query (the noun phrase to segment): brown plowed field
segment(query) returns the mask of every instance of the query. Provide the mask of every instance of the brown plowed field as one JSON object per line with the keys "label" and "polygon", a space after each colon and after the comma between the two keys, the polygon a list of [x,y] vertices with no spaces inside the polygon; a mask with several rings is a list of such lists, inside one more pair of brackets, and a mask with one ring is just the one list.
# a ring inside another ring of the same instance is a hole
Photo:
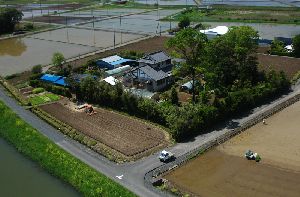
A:
{"label": "brown plowed field", "polygon": [[164,132],[159,128],[143,122],[117,113],[102,109],[96,109],[97,114],[90,116],[83,112],[79,112],[73,111],[59,103],[46,105],[41,107],[42,109],[58,119],[68,124],[74,128],[117,151],[118,151],[127,156],[132,156],[146,151],[160,145],[167,145],[167,141]]}
{"label": "brown plowed field", "polygon": [[[165,176],[170,181],[171,185],[175,186],[183,191],[192,193],[195,195],[203,196],[226,197],[230,196],[257,197],[300,197],[300,134],[299,130],[300,110],[300,102],[298,102],[266,119],[266,124],[260,123],[248,129],[242,133],[193,160],[189,162],[185,165]],[[249,149],[258,153],[262,159],[259,163],[245,159],[243,154]]]}
{"label": "brown plowed field", "polygon": [[290,79],[299,71],[300,71],[300,58],[296,58],[279,56],[273,56],[266,54],[258,54],[258,61],[260,65],[260,69],[263,70],[268,71],[272,70],[279,71],[284,71],[284,72],[289,80]]}

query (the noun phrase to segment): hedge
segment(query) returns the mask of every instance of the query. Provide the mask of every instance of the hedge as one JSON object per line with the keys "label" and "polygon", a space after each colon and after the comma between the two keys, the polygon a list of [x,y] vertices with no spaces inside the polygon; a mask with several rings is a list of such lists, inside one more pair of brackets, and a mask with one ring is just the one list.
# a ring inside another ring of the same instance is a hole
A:
{"label": "hedge", "polygon": [[37,163],[51,174],[67,182],[80,192],[85,196],[135,196],[134,194],[110,179],[106,177],[62,149],[38,132],[35,129],[25,122],[14,113],[0,100],[0,136],[12,144],[17,150]]}

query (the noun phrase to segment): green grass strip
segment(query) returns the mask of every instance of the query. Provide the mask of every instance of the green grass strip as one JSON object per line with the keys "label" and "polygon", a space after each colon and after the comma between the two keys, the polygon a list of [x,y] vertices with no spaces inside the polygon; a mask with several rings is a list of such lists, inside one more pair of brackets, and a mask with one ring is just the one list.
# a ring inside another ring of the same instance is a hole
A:
{"label": "green grass strip", "polygon": [[53,94],[49,93],[49,94],[40,95],[33,97],[32,96],[29,100],[32,105],[38,105],[43,104],[49,102],[56,101],[60,99],[60,96]]}
{"label": "green grass strip", "polygon": [[117,183],[103,175],[59,147],[28,124],[19,117],[0,100],[0,136],[9,142],[21,153],[30,158],[37,163],[51,174],[63,180],[71,185],[85,196],[135,196],[134,194]]}

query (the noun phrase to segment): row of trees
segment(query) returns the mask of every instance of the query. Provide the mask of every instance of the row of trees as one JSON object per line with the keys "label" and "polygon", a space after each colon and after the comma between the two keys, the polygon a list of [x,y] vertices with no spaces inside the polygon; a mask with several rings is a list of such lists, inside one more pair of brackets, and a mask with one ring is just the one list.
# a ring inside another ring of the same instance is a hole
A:
{"label": "row of trees", "polygon": [[17,10],[18,9],[12,8],[0,8],[0,34],[10,33],[14,31],[15,27],[15,25],[21,21],[23,15],[22,12]]}

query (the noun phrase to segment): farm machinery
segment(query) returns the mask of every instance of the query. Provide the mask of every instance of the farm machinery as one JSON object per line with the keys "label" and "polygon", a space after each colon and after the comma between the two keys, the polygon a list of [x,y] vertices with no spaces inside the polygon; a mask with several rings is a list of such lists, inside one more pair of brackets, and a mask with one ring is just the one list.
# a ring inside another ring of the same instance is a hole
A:
{"label": "farm machinery", "polygon": [[245,158],[247,158],[249,160],[256,160],[254,161],[258,162],[262,159],[261,158],[258,154],[259,153],[256,153],[250,150],[248,150],[245,154]]}

